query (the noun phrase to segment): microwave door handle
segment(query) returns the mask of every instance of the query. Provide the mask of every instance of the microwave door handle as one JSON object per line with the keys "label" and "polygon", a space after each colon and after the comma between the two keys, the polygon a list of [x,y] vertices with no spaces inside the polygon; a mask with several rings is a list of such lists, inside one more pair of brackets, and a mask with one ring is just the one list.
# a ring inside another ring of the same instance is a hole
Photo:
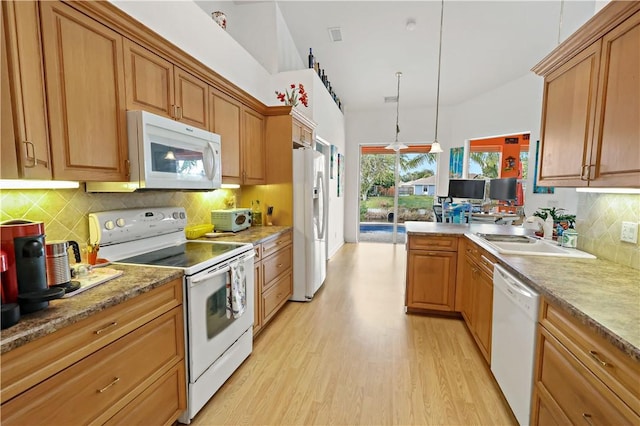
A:
{"label": "microwave door handle", "polygon": [[217,165],[215,163],[214,148],[211,143],[207,143],[203,154],[204,167],[206,175],[209,180],[213,180],[216,173],[216,169]]}

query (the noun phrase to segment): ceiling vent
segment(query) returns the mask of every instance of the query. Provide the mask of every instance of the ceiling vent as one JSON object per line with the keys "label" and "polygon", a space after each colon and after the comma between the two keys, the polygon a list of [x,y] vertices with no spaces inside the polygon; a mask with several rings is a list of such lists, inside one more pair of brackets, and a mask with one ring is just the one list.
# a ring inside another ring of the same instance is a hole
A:
{"label": "ceiling vent", "polygon": [[338,42],[343,40],[341,29],[340,27],[330,27],[332,28],[328,28],[329,35],[332,42]]}
{"label": "ceiling vent", "polygon": [[388,97],[384,97],[384,103],[397,103],[398,101],[398,96],[386,96]]}

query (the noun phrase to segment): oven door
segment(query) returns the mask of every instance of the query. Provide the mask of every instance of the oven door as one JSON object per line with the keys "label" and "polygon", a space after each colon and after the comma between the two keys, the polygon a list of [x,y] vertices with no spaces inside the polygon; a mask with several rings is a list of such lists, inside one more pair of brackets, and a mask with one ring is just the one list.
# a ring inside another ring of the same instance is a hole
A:
{"label": "oven door", "polygon": [[230,280],[230,269],[229,264],[233,259],[227,261],[187,278],[187,302],[189,369],[189,379],[192,384],[245,332],[253,326],[254,312],[254,284],[253,251],[241,256],[244,273],[244,284],[246,288],[246,310],[239,318],[227,318],[226,309],[226,287]]}

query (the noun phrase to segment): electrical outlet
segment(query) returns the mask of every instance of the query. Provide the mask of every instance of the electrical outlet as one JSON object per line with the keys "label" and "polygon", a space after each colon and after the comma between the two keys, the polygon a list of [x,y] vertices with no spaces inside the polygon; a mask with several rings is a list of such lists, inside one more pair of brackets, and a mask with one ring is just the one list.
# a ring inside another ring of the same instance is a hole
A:
{"label": "electrical outlet", "polygon": [[632,222],[622,222],[622,226],[621,230],[620,239],[621,241],[636,244],[638,241],[638,223]]}

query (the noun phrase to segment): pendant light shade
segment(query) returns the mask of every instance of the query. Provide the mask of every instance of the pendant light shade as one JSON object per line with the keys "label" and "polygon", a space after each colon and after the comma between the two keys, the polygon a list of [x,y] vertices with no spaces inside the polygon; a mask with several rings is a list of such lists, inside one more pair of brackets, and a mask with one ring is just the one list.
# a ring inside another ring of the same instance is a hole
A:
{"label": "pendant light shade", "polygon": [[401,75],[402,77],[402,72],[396,72],[397,80],[397,95],[396,99],[397,105],[396,117],[395,140],[394,142],[386,146],[385,149],[389,149],[396,152],[403,149],[407,149],[408,146],[398,141],[398,135],[400,131],[399,126],[399,101],[400,79]]}
{"label": "pendant light shade", "polygon": [[435,118],[435,131],[434,142],[432,143],[430,153],[442,153],[443,151],[438,141],[438,130],[439,108],[440,83],[441,69],[442,38],[443,26],[443,20],[444,0],[441,0],[441,19],[440,23],[439,46],[438,66],[437,83],[436,113]]}
{"label": "pendant light shade", "polygon": [[430,153],[442,153],[443,151],[443,150],[440,144],[436,139],[431,145]]}

